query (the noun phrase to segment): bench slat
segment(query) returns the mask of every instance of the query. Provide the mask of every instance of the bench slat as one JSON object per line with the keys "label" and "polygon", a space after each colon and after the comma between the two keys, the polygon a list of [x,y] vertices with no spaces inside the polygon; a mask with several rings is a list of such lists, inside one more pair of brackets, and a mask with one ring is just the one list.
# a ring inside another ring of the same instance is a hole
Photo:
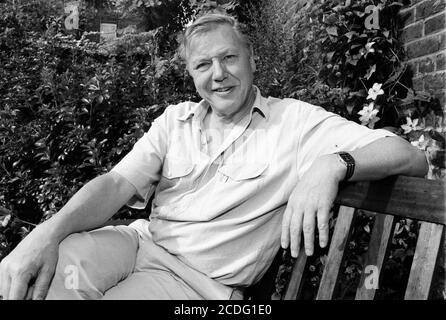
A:
{"label": "bench slat", "polygon": [[335,202],[342,205],[371,211],[395,215],[423,221],[427,221],[446,225],[446,202],[444,201],[445,191],[445,181],[402,176],[394,176],[378,181],[349,183],[341,187],[337,198]]}
{"label": "bench slat", "polygon": [[394,216],[391,215],[377,214],[375,220],[370,240],[366,257],[364,264],[360,281],[355,298],[357,300],[373,300],[375,296],[376,290],[373,288],[366,288],[364,284],[366,279],[369,274],[364,273],[367,266],[375,266],[379,274],[378,278],[380,278],[384,263],[387,258],[389,245],[391,241],[394,229]]}
{"label": "bench slat", "polygon": [[285,293],[284,300],[296,300],[300,293],[301,287],[302,289],[303,276],[306,264],[307,258],[305,253],[303,245],[293,267],[290,279]]}
{"label": "bench slat", "polygon": [[333,236],[331,241],[328,255],[316,299],[319,300],[331,300],[335,291],[341,266],[343,261],[346,246],[352,227],[355,214],[355,209],[349,207],[341,206],[339,211]]}
{"label": "bench slat", "polygon": [[444,226],[427,222],[422,222],[420,228],[416,247],[405,295],[405,300],[425,300],[429,298],[430,289],[441,242]]}

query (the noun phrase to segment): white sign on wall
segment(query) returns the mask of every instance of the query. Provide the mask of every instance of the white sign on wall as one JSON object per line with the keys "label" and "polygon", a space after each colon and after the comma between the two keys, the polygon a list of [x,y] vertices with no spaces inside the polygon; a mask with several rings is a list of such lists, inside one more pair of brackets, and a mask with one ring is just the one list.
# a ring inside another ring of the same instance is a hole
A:
{"label": "white sign on wall", "polygon": [[64,4],[64,12],[69,15],[66,18],[64,23],[67,30],[71,30],[78,29],[79,27],[79,1],[69,1]]}
{"label": "white sign on wall", "polygon": [[100,26],[100,41],[103,42],[114,40],[117,38],[117,24],[111,23],[101,23]]}

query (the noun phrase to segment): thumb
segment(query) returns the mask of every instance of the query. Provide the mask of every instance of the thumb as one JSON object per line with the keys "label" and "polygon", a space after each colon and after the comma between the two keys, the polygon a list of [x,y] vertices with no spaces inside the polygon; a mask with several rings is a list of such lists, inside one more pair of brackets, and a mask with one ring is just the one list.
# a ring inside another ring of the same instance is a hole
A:
{"label": "thumb", "polygon": [[41,272],[35,282],[34,289],[32,296],[33,301],[34,300],[41,300],[45,299],[46,296],[48,291],[51,280],[52,280],[53,272],[47,271],[45,272]]}

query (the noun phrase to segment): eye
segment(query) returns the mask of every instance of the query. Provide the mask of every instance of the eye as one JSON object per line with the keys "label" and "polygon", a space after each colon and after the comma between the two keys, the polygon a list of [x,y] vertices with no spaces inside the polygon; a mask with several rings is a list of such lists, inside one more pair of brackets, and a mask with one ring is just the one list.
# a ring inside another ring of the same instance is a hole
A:
{"label": "eye", "polygon": [[199,63],[195,66],[196,71],[197,70],[203,71],[205,70],[209,67],[210,63],[208,62],[201,62]]}
{"label": "eye", "polygon": [[226,55],[224,58],[225,61],[227,62],[231,62],[235,61],[237,57],[236,55],[233,55],[229,54],[231,55]]}

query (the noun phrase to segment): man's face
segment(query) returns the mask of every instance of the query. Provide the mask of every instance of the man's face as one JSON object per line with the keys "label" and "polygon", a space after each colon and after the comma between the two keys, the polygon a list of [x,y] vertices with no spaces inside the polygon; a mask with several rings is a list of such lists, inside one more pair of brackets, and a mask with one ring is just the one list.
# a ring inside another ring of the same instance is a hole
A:
{"label": "man's face", "polygon": [[191,39],[187,53],[187,68],[194,81],[195,86],[197,91],[202,98],[209,102],[213,109],[218,114],[226,116],[231,116],[236,114],[244,109],[251,107],[247,103],[252,92],[253,76],[255,69],[255,65],[252,57],[249,51],[229,25],[220,25],[207,32],[196,35]]}

